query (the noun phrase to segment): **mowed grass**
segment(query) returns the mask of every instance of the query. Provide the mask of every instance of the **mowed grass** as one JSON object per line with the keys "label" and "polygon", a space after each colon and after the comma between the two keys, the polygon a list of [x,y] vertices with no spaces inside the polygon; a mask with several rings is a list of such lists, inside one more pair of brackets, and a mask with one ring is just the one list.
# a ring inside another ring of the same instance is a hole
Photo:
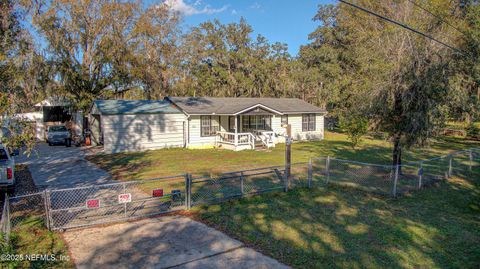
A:
{"label": "mowed grass", "polygon": [[214,205],[198,207],[193,209],[194,218],[220,230],[269,256],[295,268],[480,268],[480,173],[477,165],[477,173],[468,175],[463,179],[457,176],[430,188],[396,199],[391,199],[354,189],[331,185],[309,189],[298,188],[287,193],[280,192],[261,195]]}
{"label": "mowed grass", "polygon": [[[225,172],[280,165],[284,164],[285,144],[278,144],[274,149],[265,151],[256,151],[250,150],[237,152],[219,149],[200,149],[196,150],[177,148],[148,151],[142,152],[111,154],[101,154],[87,157],[88,159],[107,171],[117,180],[135,180],[155,178],[190,173],[196,176],[215,175]],[[297,142],[292,145],[292,162],[306,162],[311,158],[328,156],[365,162],[374,163],[389,164],[391,156],[391,143],[381,139],[370,137],[366,137],[358,148],[352,149],[346,135],[340,133],[326,132],[325,141]],[[449,153],[453,151],[480,146],[479,142],[464,140],[460,138],[449,137],[433,141],[427,148],[414,148],[404,152],[403,157],[404,162],[428,158]]]}
{"label": "mowed grass", "polygon": [[[16,210],[11,209],[11,228],[10,241],[8,245],[4,244],[3,239],[0,243],[0,250],[1,254],[6,254],[0,262],[0,268],[37,268],[41,269],[45,268],[75,268],[74,264],[69,255],[67,245],[60,233],[47,230],[45,223],[45,216],[42,207],[42,199],[38,196],[25,197],[21,200],[15,200],[17,204]],[[17,187],[26,187],[34,182],[26,165],[16,165]],[[34,255],[43,255],[43,257],[39,256]]]}
{"label": "mowed grass", "polygon": [[[9,253],[17,256],[17,261],[13,260],[9,260],[0,261],[0,268],[60,268],[71,269],[75,268],[73,261],[69,255],[66,243],[59,233],[50,231],[46,228],[43,217],[31,216],[27,217],[13,227],[10,242],[13,251]],[[29,258],[25,255],[36,255],[34,254],[45,255],[44,257],[37,257],[33,256]]]}
{"label": "mowed grass", "polygon": [[[394,199],[351,188],[332,185],[315,187],[311,189],[297,188],[286,193],[280,191],[208,206],[195,207],[190,212],[193,217],[214,227],[274,258],[295,268],[478,268],[480,263],[480,175],[478,166],[475,173],[455,177],[423,190]],[[278,145],[275,149],[268,151],[248,151],[236,152],[216,149],[204,150],[171,149],[133,153],[93,156],[89,159],[110,172],[117,180],[133,180],[189,173],[196,175],[214,175],[230,171],[284,164],[284,145]],[[310,158],[328,156],[365,162],[390,164],[391,145],[388,141],[368,136],[357,149],[352,149],[345,135],[338,133],[327,133],[324,141],[294,143],[292,148],[293,162],[305,162]],[[452,137],[433,140],[428,147],[409,149],[403,153],[403,161],[408,162],[447,154],[459,150],[480,146],[478,142]]]}

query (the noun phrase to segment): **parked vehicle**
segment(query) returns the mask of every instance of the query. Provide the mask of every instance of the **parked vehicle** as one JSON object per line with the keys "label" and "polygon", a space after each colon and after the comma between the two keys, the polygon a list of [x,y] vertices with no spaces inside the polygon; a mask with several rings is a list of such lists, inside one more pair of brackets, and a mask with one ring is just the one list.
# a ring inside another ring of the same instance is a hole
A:
{"label": "parked vehicle", "polygon": [[17,151],[13,151],[11,156],[8,149],[1,144],[0,145],[0,189],[6,189],[8,193],[13,191],[15,184],[15,162],[13,156],[17,154]]}
{"label": "parked vehicle", "polygon": [[62,125],[57,125],[53,126],[49,126],[47,130],[47,136],[46,134],[47,139],[46,142],[51,146],[55,144],[64,144],[68,147],[70,147],[72,142],[72,138],[70,130],[67,129],[66,126]]}

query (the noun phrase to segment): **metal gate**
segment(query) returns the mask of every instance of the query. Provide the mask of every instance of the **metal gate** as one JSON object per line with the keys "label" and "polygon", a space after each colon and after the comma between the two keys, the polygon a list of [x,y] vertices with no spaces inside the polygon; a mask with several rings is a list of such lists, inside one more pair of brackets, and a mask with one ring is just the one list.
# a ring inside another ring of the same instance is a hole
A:
{"label": "metal gate", "polygon": [[54,190],[47,191],[47,224],[52,230],[73,228],[108,223],[134,218],[144,217],[162,214],[178,210],[182,210],[186,208],[186,181],[188,177],[184,175],[138,181],[125,182]]}

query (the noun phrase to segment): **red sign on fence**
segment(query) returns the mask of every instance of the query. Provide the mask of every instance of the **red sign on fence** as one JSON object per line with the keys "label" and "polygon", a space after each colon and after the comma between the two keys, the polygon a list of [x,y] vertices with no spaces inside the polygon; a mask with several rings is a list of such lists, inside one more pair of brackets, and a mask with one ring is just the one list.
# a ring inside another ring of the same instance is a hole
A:
{"label": "red sign on fence", "polygon": [[99,208],[100,206],[100,200],[98,199],[91,199],[86,201],[86,206],[88,209]]}
{"label": "red sign on fence", "polygon": [[152,196],[155,197],[162,197],[164,195],[163,190],[164,189],[154,189],[152,192]]}
{"label": "red sign on fence", "polygon": [[118,195],[118,203],[130,203],[131,201],[131,194],[129,193],[126,193]]}

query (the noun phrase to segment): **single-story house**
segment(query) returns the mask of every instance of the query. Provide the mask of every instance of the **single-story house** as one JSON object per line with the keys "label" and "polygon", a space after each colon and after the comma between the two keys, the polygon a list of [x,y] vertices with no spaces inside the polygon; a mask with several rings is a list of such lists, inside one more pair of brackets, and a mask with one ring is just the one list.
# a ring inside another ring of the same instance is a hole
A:
{"label": "single-story house", "polygon": [[96,100],[93,104],[89,118],[89,125],[91,133],[92,142],[97,145],[103,144],[105,152],[111,153],[127,151],[137,151],[173,147],[185,147],[185,126],[188,118],[181,111],[168,101],[164,100]]}
{"label": "single-story house", "polygon": [[222,98],[200,97],[167,97],[163,100],[148,101],[144,100],[95,100],[90,113],[90,125],[93,141],[104,145],[104,151],[110,153],[126,151],[135,151],[174,147],[199,148],[209,148],[216,147],[234,150],[238,150],[273,147],[278,143],[285,143],[286,127],[288,123],[291,127],[292,138],[299,141],[306,140],[319,140],[324,138],[324,118],[326,111],[299,99],[289,98]]}

